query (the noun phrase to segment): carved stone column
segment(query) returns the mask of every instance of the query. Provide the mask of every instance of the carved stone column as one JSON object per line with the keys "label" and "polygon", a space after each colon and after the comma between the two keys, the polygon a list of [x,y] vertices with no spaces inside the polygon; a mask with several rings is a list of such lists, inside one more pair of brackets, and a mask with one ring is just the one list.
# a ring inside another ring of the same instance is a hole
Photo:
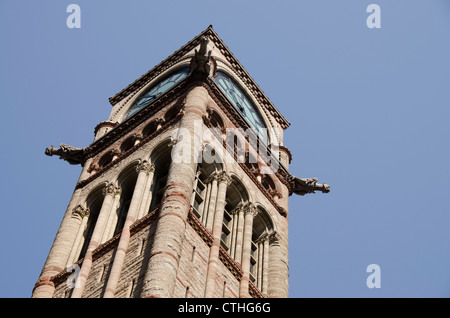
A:
{"label": "carved stone column", "polygon": [[217,269],[217,264],[219,261],[219,255],[223,221],[224,217],[224,211],[226,203],[226,194],[228,185],[231,184],[231,177],[225,172],[223,171],[217,174],[218,189],[217,200],[214,216],[213,228],[212,230],[213,242],[210,251],[206,280],[205,289],[205,298],[211,298],[214,296],[215,284]]}
{"label": "carved stone column", "polygon": [[141,206],[140,204],[139,211],[137,216],[137,220],[145,216],[149,211],[152,199],[152,189],[154,176],[155,168],[153,164],[150,164],[149,168],[148,169],[148,175],[146,184],[145,184],[143,196]]}
{"label": "carved stone column", "polygon": [[105,229],[107,218],[111,210],[111,207],[114,199],[116,187],[113,183],[108,183],[103,190],[104,198],[93,232],[78,276],[71,298],[80,298],[83,294],[87,279],[91,269],[93,260],[92,255],[93,251],[97,248],[100,243],[103,233]]}
{"label": "carved stone column", "polygon": [[240,284],[239,293],[240,298],[246,298],[250,297],[249,294],[250,267],[251,248],[253,227],[253,218],[257,215],[258,211],[253,204],[249,203],[244,208],[245,217],[244,222],[243,246],[242,255],[242,261],[241,266],[243,273]]}
{"label": "carved stone column", "polygon": [[118,218],[117,209],[119,208],[120,204],[120,199],[122,191],[121,188],[117,187],[115,188],[114,197],[114,201],[111,208],[108,218],[104,233],[102,238],[101,243],[104,243],[114,235],[115,226],[117,222]]}
{"label": "carved stone column", "polygon": [[113,298],[117,287],[128,247],[130,240],[130,227],[137,219],[142,201],[145,187],[149,174],[154,171],[153,165],[146,161],[143,161],[136,166],[136,170],[138,171],[138,175],[137,179],[125,222],[121,232],[120,239],[115,254],[113,263],[110,272],[104,295],[105,298]]}
{"label": "carved stone column", "polygon": [[90,212],[90,210],[81,206],[82,205],[79,205],[73,209],[73,217],[79,219],[81,224],[80,225],[70,254],[66,266],[69,266],[75,262],[81,248],[82,242],[83,233],[84,233],[89,216]]}
{"label": "carved stone column", "polygon": [[208,92],[203,86],[197,86],[190,90],[186,97],[183,117],[181,118],[177,138],[178,142],[174,146],[172,150],[172,158],[182,150],[185,150],[184,146],[185,138],[190,138],[191,146],[187,155],[187,160],[172,160],[169,170],[164,195],[161,203],[159,217],[157,222],[150,255],[142,289],[141,297],[158,297],[167,298],[172,297],[175,288],[176,278],[186,226],[186,222],[190,206],[190,199],[192,194],[197,165],[196,160],[201,152],[202,131],[195,131],[196,125],[203,127],[202,117],[206,112],[206,106],[208,102]]}

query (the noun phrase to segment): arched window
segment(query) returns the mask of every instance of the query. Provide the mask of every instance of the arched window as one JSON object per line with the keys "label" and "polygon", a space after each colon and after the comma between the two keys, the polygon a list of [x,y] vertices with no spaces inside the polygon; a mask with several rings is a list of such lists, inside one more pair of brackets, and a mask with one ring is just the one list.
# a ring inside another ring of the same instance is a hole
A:
{"label": "arched window", "polygon": [[186,78],[189,72],[189,67],[184,67],[176,70],[158,82],[154,84],[138,97],[126,114],[125,119],[127,119],[132,116],[136,113],[143,108],[147,106],[157,99],[167,91]]}
{"label": "arched window", "polygon": [[197,217],[207,228],[211,229],[213,221],[215,208],[215,199],[217,195],[217,182],[216,177],[218,172],[222,171],[222,164],[219,162],[214,162],[212,159],[207,161],[212,161],[212,163],[207,163],[204,161],[197,165],[196,177],[194,181],[193,192],[191,199],[191,204],[193,212]]}
{"label": "arched window", "polygon": [[260,289],[263,293],[267,293],[268,288],[269,262],[269,237],[274,231],[273,223],[269,215],[261,206],[257,207],[258,213],[254,218],[253,223],[252,241],[250,263],[250,279],[258,289]]}
{"label": "arched window", "polygon": [[226,201],[223,224],[222,228],[221,245],[230,255],[236,262],[241,263],[242,261],[242,238],[237,234],[243,232],[244,220],[244,216],[242,208],[249,200],[248,192],[242,183],[236,178],[232,177],[232,183],[228,186],[226,196]]}

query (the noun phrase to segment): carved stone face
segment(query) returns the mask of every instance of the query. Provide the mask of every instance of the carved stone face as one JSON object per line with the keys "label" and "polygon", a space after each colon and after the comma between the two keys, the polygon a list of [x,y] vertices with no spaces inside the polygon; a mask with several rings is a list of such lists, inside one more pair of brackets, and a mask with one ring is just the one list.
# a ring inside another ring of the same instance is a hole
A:
{"label": "carved stone face", "polygon": [[52,152],[54,148],[52,147],[54,146],[49,146],[51,147],[47,147],[45,150],[45,155],[50,156],[54,153]]}

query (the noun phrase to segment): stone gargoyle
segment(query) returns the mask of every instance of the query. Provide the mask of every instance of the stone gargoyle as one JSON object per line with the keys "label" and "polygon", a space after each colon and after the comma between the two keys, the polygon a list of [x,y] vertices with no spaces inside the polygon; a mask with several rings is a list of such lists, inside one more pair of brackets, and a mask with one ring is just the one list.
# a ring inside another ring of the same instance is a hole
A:
{"label": "stone gargoyle", "polygon": [[56,155],[60,157],[60,159],[64,160],[68,162],[73,165],[81,164],[85,156],[84,156],[89,147],[82,148],[78,148],[74,147],[64,144],[60,144],[60,148],[54,148],[52,144],[50,147],[45,148],[45,155],[50,156]]}
{"label": "stone gargoyle", "polygon": [[304,195],[308,193],[315,193],[315,191],[321,191],[322,193],[326,193],[330,192],[330,187],[327,183],[319,184],[317,183],[318,179],[316,178],[302,178],[294,177],[293,180],[293,192],[298,195]]}

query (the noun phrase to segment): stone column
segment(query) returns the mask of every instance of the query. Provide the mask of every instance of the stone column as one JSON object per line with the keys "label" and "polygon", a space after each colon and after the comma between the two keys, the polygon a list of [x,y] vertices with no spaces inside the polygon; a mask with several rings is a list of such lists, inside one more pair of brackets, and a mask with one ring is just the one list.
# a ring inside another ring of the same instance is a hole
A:
{"label": "stone column", "polygon": [[263,265],[262,284],[262,288],[261,292],[266,295],[268,291],[269,275],[269,237],[265,236],[263,240]]}
{"label": "stone column", "polygon": [[216,206],[217,194],[218,189],[217,188],[217,175],[215,174],[208,179],[211,183],[211,191],[209,200],[208,205],[206,208],[207,210],[207,214],[205,222],[204,221],[205,226],[208,230],[212,230],[214,219],[214,215]]}
{"label": "stone column", "polygon": [[204,226],[205,225],[206,225],[207,216],[208,214],[208,210],[210,198],[212,187],[211,178],[207,178],[209,179],[205,180],[206,189],[206,193],[202,211],[200,220]]}
{"label": "stone column", "polygon": [[244,208],[245,217],[244,222],[243,244],[242,255],[242,261],[241,266],[243,273],[240,283],[239,293],[239,297],[244,298],[250,297],[249,294],[250,267],[251,248],[253,227],[253,218],[257,215],[258,211],[253,204],[249,203]]}
{"label": "stone column", "polygon": [[149,168],[149,172],[144,190],[144,192],[141,205],[140,206],[138,214],[137,219],[139,219],[145,216],[149,211],[152,199],[152,189],[154,176],[155,168],[153,164],[151,164]]}
{"label": "stone column", "polygon": [[90,210],[81,206],[82,205],[79,205],[73,209],[73,215],[74,217],[79,219],[81,224],[80,225],[70,254],[66,266],[70,266],[72,264],[76,261],[76,257],[80,254],[76,253],[80,250],[80,246],[82,241],[83,234],[85,230],[88,219],[89,218]]}
{"label": "stone column", "polygon": [[268,275],[270,282],[277,282],[269,284],[268,289],[268,297],[275,297],[284,298],[288,297],[288,272],[289,272],[287,255],[283,253],[280,242],[281,237],[278,233],[274,233],[269,238],[270,248],[269,246],[270,252],[269,258],[270,266]]}
{"label": "stone column", "polygon": [[68,259],[82,219],[73,216],[73,210],[79,199],[81,189],[76,189],[72,197],[51,248],[38,280],[33,290],[32,297],[35,298],[51,298],[53,295],[55,287],[51,279],[54,276],[65,270]]}
{"label": "stone column", "polygon": [[98,246],[102,237],[105,227],[108,215],[109,215],[114,198],[116,189],[115,183],[108,183],[103,190],[104,198],[93,232],[80,270],[79,274],[76,280],[75,287],[72,294],[71,298],[81,298],[91,269],[93,260],[92,257],[93,252]]}
{"label": "stone column", "polygon": [[221,238],[223,221],[224,215],[224,211],[226,203],[226,194],[228,185],[231,183],[231,178],[225,171],[218,173],[217,177],[218,187],[217,200],[212,231],[213,241],[210,251],[208,265],[205,288],[205,298],[211,298],[214,296],[216,275],[217,273],[217,264],[219,261],[219,255]]}
{"label": "stone column", "polygon": [[230,256],[234,259],[235,259],[236,241],[237,237],[238,219],[238,209],[233,209],[235,210],[231,211],[232,217],[232,227],[231,231]]}
{"label": "stone column", "polygon": [[107,223],[105,227],[105,230],[102,237],[101,243],[105,242],[113,236],[114,231],[117,220],[118,219],[117,210],[119,207],[120,203],[120,199],[122,191],[119,187],[116,187],[114,194],[114,200],[110,213],[109,212]]}
{"label": "stone column", "polygon": [[244,210],[243,206],[239,206],[239,207],[235,209],[235,213],[237,216],[237,223],[238,221],[237,228],[236,239],[235,248],[235,252],[234,259],[237,263],[242,264],[242,249],[243,241],[244,221]]}
{"label": "stone column", "polygon": [[263,265],[264,267],[263,260],[263,256],[264,252],[263,248],[264,248],[262,239],[257,242],[257,257],[256,276],[256,285],[261,291],[262,289],[262,285]]}
{"label": "stone column", "polygon": [[144,196],[144,192],[150,172],[154,171],[154,167],[146,161],[143,161],[136,166],[136,170],[138,171],[138,175],[126,219],[123,226],[119,242],[115,254],[113,263],[110,272],[107,284],[105,289],[104,298],[110,298],[114,297],[117,286],[123,266],[130,239],[130,227],[137,219]]}
{"label": "stone column", "polygon": [[[197,165],[196,160],[201,152],[201,146],[203,122],[202,118],[206,113],[206,106],[209,98],[207,90],[201,86],[196,86],[187,93],[185,101],[184,114],[180,121],[176,142],[172,150],[172,161],[170,166],[165,189],[160,208],[159,217],[157,222],[151,250],[142,289],[141,297],[155,297],[168,298],[173,296],[182,246],[184,238],[187,217],[190,209],[190,199],[192,194]],[[188,158],[181,160],[173,160],[182,150],[187,151],[182,154]],[[190,147],[186,150],[186,144],[190,140]],[[199,132],[197,126],[202,127]]]}

